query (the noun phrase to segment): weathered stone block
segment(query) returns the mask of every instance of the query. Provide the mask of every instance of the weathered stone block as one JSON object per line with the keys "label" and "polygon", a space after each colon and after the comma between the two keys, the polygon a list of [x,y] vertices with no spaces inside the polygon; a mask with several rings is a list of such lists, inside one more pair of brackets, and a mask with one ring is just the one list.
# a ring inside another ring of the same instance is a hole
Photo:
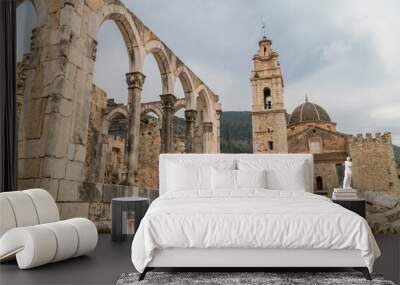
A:
{"label": "weathered stone block", "polygon": [[18,177],[21,178],[36,178],[40,176],[40,167],[41,159],[39,158],[34,158],[30,159],[20,159],[18,165]]}
{"label": "weathered stone block", "polygon": [[65,203],[60,203],[60,215],[62,220],[67,219],[78,217],[82,217],[87,218],[89,217],[89,203],[85,202],[63,202]]}
{"label": "weathered stone block", "polygon": [[22,143],[20,148],[19,151],[19,158],[37,158],[44,155],[44,143],[39,139],[35,139],[31,140],[27,140]]}
{"label": "weathered stone block", "polygon": [[103,186],[101,183],[97,183],[83,182],[80,187],[79,190],[79,196],[80,200],[93,202],[94,201],[101,201]]}
{"label": "weathered stone block", "polygon": [[70,122],[68,118],[62,116],[58,113],[53,113],[45,115],[45,123],[44,121],[45,130],[46,144],[45,155],[54,157],[58,158],[62,158],[66,157],[67,146],[69,137],[68,138],[69,132],[69,126]]}
{"label": "weathered stone block", "polygon": [[57,200],[58,189],[59,185],[59,180],[57,179],[45,178],[41,178],[43,179],[38,179],[38,182],[34,185],[38,185],[37,188],[41,188],[46,190],[51,194],[55,201],[56,200]]}
{"label": "weathered stone block", "polygon": [[66,63],[64,58],[58,58],[56,59],[45,62],[46,66],[43,70],[43,80],[42,84],[44,85],[48,85],[52,84],[56,77],[63,76],[65,71]]}
{"label": "weathered stone block", "polygon": [[47,99],[33,99],[35,100],[30,100],[25,109],[26,115],[24,122],[25,122],[25,126],[24,130],[27,139],[37,139],[41,137],[43,126],[44,117]]}
{"label": "weathered stone block", "polygon": [[31,179],[33,178],[26,179],[22,179],[20,176],[18,179],[18,189],[15,190],[23,190],[30,189],[35,187],[35,181],[38,179]]}
{"label": "weathered stone block", "polygon": [[91,9],[95,11],[99,10],[101,8],[105,5],[104,0],[85,0],[85,4]]}
{"label": "weathered stone block", "polygon": [[84,176],[83,169],[84,171],[84,167],[83,163],[74,161],[67,161],[66,172],[66,179],[78,181],[83,181]]}
{"label": "weathered stone block", "polygon": [[86,148],[82,145],[74,145],[76,146],[75,149],[74,160],[77,161],[81,162],[85,162],[86,156]]}
{"label": "weathered stone block", "polygon": [[81,182],[66,180],[62,179],[61,181],[60,179],[60,183],[57,200],[62,202],[67,201],[69,202],[82,201],[80,198],[80,194],[79,191],[81,186]]}
{"label": "weathered stone block", "polygon": [[60,18],[60,25],[63,26],[70,26],[72,31],[74,35],[79,36],[81,27],[82,18],[75,10],[71,5],[66,5],[61,9]]}
{"label": "weathered stone block", "polygon": [[112,199],[112,198],[121,197],[121,190],[120,185],[106,184],[104,184],[103,187],[103,196],[102,198],[103,202],[107,202],[110,203]]}
{"label": "weathered stone block", "polygon": [[60,159],[51,157],[45,157],[42,162],[42,177],[57,178],[63,178],[65,177],[66,165],[66,160],[61,158]]}

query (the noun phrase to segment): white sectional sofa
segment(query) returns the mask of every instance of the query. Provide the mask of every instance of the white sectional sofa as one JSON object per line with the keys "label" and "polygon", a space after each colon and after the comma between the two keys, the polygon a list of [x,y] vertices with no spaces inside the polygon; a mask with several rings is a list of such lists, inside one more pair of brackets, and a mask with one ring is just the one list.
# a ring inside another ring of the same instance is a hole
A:
{"label": "white sectional sofa", "polygon": [[40,189],[29,189],[31,190],[7,192],[0,193],[0,261],[6,261],[16,258],[18,265],[20,269],[27,269],[62,260],[83,255],[95,249],[98,241],[98,235],[96,227],[92,222],[85,218],[76,218],[60,221],[60,218],[57,206],[52,196],[46,190]]}

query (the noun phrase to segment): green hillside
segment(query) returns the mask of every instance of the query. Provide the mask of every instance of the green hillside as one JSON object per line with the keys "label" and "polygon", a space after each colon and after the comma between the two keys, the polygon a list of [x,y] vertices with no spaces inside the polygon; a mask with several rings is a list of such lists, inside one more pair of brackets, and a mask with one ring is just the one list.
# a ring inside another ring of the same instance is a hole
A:
{"label": "green hillside", "polygon": [[[252,135],[251,116],[251,112],[229,111],[231,112],[223,112],[221,116],[221,153],[252,153]],[[186,126],[185,119],[175,116],[174,116],[173,120],[175,134],[183,136],[185,133]]]}
{"label": "green hillside", "polygon": [[396,145],[393,145],[395,159],[396,161],[400,161],[400,147]]}
{"label": "green hillside", "polygon": [[221,115],[221,153],[252,153],[252,133],[251,116],[251,112],[247,111],[231,111],[227,112],[223,112]]}

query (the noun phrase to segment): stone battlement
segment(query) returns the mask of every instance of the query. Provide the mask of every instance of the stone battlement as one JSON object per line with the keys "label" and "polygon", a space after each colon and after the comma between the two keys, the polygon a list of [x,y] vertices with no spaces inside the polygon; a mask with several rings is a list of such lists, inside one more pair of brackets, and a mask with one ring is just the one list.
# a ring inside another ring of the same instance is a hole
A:
{"label": "stone battlement", "polygon": [[363,134],[358,134],[354,136],[349,137],[349,142],[352,143],[358,144],[371,143],[392,144],[392,140],[391,133],[389,132],[385,132],[382,134],[378,132],[374,136],[370,133],[366,133],[364,138]]}

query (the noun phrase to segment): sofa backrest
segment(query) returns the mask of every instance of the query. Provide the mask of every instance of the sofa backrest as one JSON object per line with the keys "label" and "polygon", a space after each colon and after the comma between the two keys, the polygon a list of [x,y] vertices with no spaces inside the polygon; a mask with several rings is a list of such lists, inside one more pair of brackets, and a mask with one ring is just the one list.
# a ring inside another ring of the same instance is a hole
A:
{"label": "sofa backrest", "polygon": [[41,189],[30,189],[28,190],[20,191],[4,192],[0,193],[0,237],[7,231],[12,228],[18,227],[29,226],[59,221],[60,218],[57,206],[52,196],[48,191]]}
{"label": "sofa backrest", "polygon": [[260,162],[260,161],[267,166],[272,165],[274,166],[285,163],[298,162],[304,162],[306,167],[305,178],[307,183],[306,188],[306,192],[313,192],[313,158],[312,154],[161,154],[159,162],[159,190],[160,196],[168,191],[168,177],[169,163],[173,163],[187,166],[190,170],[190,166],[212,166],[229,169],[237,169],[238,162],[241,160],[252,160]]}

